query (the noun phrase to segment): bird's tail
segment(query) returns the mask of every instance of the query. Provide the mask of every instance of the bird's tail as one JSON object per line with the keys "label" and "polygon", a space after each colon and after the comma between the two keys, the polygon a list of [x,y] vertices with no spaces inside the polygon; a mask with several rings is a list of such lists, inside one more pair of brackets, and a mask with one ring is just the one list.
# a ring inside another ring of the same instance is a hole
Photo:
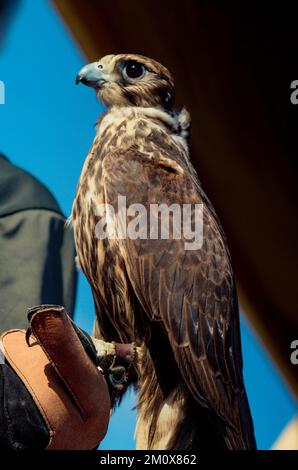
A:
{"label": "bird's tail", "polygon": [[242,394],[237,395],[235,407],[237,409],[239,422],[237,428],[233,427],[228,423],[222,420],[217,420],[217,430],[220,435],[223,448],[229,450],[254,450],[257,448],[255,439],[253,422],[247,397],[245,390]]}
{"label": "bird's tail", "polygon": [[202,451],[239,450],[252,450],[256,449],[256,444],[253,423],[247,398],[246,393],[244,392],[238,396],[235,396],[235,400],[232,406],[235,425],[233,426],[226,420],[220,417],[214,410],[202,406],[191,397],[187,401],[184,409],[182,413],[182,419],[177,427],[177,431],[172,435],[175,437],[169,448],[173,449]]}

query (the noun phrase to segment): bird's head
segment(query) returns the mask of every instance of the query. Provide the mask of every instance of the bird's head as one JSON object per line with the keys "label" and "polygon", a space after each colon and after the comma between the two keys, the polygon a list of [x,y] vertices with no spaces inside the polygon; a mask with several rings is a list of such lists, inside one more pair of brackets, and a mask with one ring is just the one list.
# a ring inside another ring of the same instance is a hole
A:
{"label": "bird's head", "polygon": [[95,89],[98,97],[107,107],[118,106],[160,107],[168,110],[172,109],[174,103],[175,91],[173,78],[167,69],[159,63],[149,58],[140,55],[130,54],[121,54],[117,55],[108,55],[96,62],[91,63],[83,67],[78,74],[76,79],[76,83],[82,83]]}

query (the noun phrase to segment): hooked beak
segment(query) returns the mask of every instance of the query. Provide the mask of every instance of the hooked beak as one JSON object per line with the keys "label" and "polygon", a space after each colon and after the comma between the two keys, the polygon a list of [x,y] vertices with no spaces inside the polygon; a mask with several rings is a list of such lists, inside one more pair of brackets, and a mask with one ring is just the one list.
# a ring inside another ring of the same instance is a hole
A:
{"label": "hooked beak", "polygon": [[89,64],[88,64],[81,69],[78,74],[76,78],[76,84],[79,84],[81,82],[86,85],[93,88],[100,88],[107,81],[104,76],[105,74],[103,73],[101,64],[98,62],[94,62]]}

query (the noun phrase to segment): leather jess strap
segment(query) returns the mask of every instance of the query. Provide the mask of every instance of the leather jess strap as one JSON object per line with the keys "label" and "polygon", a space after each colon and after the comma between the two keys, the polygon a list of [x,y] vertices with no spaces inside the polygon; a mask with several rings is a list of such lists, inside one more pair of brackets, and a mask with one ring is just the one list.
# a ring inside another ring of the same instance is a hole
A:
{"label": "leather jess strap", "polygon": [[50,438],[47,450],[85,450],[95,448],[106,434],[110,413],[110,401],[108,389],[105,379],[85,351],[63,307],[45,306],[31,310],[31,319],[30,324],[32,333],[26,342],[26,333],[22,330],[11,330],[3,334],[1,338],[6,359],[28,389],[48,427]]}

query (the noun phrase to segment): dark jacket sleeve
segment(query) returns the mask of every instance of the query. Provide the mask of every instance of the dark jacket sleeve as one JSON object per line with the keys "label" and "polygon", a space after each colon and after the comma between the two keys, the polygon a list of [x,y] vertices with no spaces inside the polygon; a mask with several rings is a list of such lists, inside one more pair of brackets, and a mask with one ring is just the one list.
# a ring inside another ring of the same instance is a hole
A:
{"label": "dark jacket sleeve", "polygon": [[56,304],[65,306],[70,315],[73,315],[76,287],[75,252],[73,234],[71,228],[65,226],[65,218],[52,195],[45,187],[29,174],[11,164],[0,156],[0,331],[10,328],[21,328],[27,326],[26,309],[34,305],[45,304]]}

